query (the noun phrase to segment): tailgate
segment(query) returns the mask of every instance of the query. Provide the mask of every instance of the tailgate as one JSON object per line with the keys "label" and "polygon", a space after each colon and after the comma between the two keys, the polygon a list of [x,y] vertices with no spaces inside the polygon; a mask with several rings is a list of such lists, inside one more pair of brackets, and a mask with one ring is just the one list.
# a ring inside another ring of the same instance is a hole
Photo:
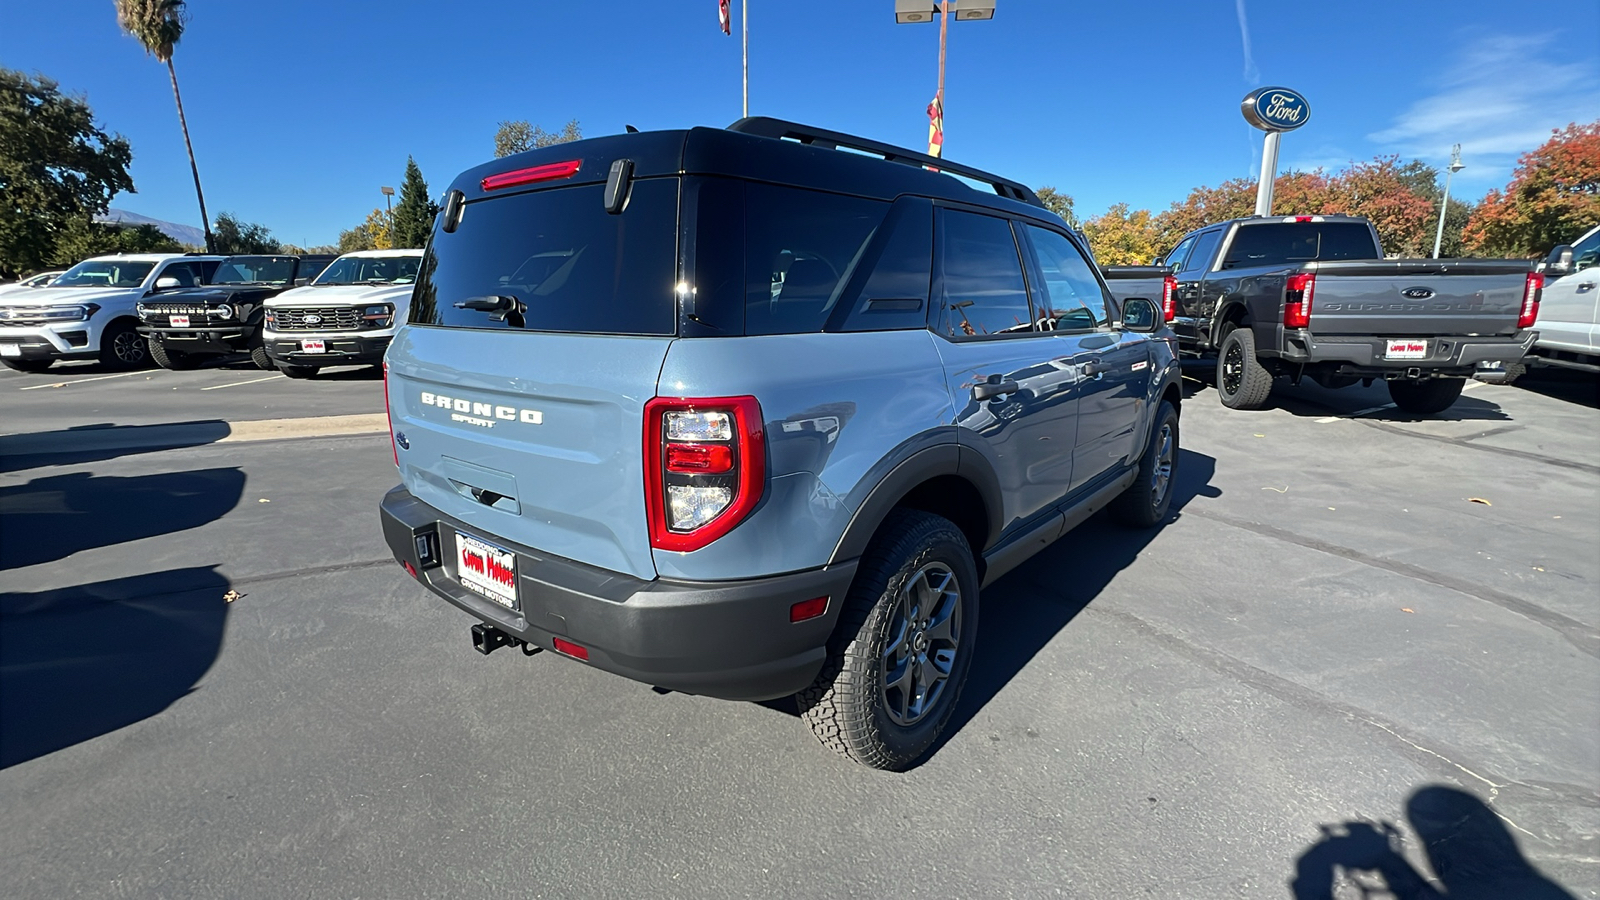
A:
{"label": "tailgate", "polygon": [[648,537],[642,464],[642,408],[653,395],[671,337],[541,334],[472,329],[409,327],[402,329],[389,353],[389,400],[394,432],[404,435],[409,448],[398,450],[403,482],[416,497],[475,529],[480,537],[518,543],[576,561],[645,579],[656,577]]}
{"label": "tailgate", "polygon": [[1317,273],[1309,328],[1318,335],[1514,335],[1525,288],[1527,264],[1521,261],[1395,261],[1306,263],[1305,271]]}

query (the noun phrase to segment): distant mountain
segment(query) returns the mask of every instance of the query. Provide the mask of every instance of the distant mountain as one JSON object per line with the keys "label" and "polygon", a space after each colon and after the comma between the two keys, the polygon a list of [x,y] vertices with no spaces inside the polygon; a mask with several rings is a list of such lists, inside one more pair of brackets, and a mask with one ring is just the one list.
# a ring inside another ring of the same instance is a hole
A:
{"label": "distant mountain", "polygon": [[105,215],[97,216],[95,220],[103,223],[129,225],[152,225],[168,236],[182,243],[203,248],[205,244],[204,232],[200,228],[159,220],[128,211],[111,208]]}

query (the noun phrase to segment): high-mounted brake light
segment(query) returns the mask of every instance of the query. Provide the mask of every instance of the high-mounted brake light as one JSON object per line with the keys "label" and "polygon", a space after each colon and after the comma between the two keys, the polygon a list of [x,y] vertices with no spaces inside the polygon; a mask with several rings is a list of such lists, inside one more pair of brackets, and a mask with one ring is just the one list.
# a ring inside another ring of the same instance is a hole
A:
{"label": "high-mounted brake light", "polygon": [[1282,218],[1283,223],[1296,223],[1319,222],[1324,221],[1324,217],[1320,216],[1306,215],[1290,216]]}
{"label": "high-mounted brake light", "polygon": [[1162,305],[1163,321],[1169,323],[1175,320],[1176,314],[1176,294],[1178,283],[1174,275],[1169,274],[1164,277],[1162,299]]}
{"label": "high-mounted brake light", "polygon": [[481,190],[488,191],[538,182],[568,178],[577,173],[583,163],[581,159],[547,164],[490,175],[481,180]]}
{"label": "high-mounted brake light", "polygon": [[731,531],[755,508],[765,488],[765,440],[760,408],[754,396],[713,398],[654,398],[644,407],[643,450],[646,504],[651,544],[656,549],[685,552],[700,549]]}
{"label": "high-mounted brake light", "polygon": [[383,389],[384,393],[386,421],[391,437],[391,449],[395,465],[399,468],[398,455],[398,446],[394,436],[394,432],[390,407],[388,378],[389,372],[389,365],[386,360],[383,364]]}
{"label": "high-mounted brake light", "polygon": [[1536,323],[1544,278],[1543,274],[1530,272],[1526,277],[1524,294],[1517,324],[1518,329],[1530,328]]}
{"label": "high-mounted brake light", "polygon": [[1315,273],[1292,275],[1287,279],[1283,320],[1284,326],[1288,328],[1308,328],[1311,313],[1315,281]]}

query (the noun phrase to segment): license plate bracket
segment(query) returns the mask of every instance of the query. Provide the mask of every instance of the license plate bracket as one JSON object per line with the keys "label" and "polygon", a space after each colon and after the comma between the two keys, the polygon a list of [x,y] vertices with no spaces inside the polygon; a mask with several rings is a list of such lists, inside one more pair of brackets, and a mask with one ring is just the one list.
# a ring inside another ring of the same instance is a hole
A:
{"label": "license plate bracket", "polygon": [[1428,341],[1424,339],[1387,339],[1385,358],[1392,360],[1401,360],[1424,359],[1428,358]]}
{"label": "license plate bracket", "polygon": [[513,552],[466,533],[458,531],[455,535],[457,579],[466,588],[512,610],[521,609],[517,592],[516,558]]}
{"label": "license plate bracket", "polygon": [[176,314],[169,317],[170,327],[176,327],[185,328],[190,327],[190,317],[187,315],[180,315]]}

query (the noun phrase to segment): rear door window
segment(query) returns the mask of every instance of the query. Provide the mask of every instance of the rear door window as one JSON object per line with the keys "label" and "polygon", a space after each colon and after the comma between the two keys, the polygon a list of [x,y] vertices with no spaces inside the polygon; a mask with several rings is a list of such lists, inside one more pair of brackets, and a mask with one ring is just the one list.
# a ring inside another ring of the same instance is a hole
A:
{"label": "rear door window", "polygon": [[1222,229],[1215,229],[1198,235],[1197,242],[1189,256],[1177,273],[1185,280],[1192,280],[1201,277],[1210,266],[1217,247],[1224,233]]}
{"label": "rear door window", "polygon": [[634,181],[626,208],[618,215],[605,212],[602,184],[539,190],[473,201],[464,206],[458,226],[451,232],[436,231],[421,268],[410,319],[413,324],[573,333],[665,335],[675,332],[676,314],[674,287],[676,273],[678,178]]}
{"label": "rear door window", "polygon": [[956,340],[1021,334],[1035,331],[1018,248],[1009,220],[945,208],[941,211],[939,237],[941,334]]}
{"label": "rear door window", "polygon": [[745,333],[749,335],[791,334],[821,331],[849,275],[889,207],[885,202],[750,182],[746,187]]}

